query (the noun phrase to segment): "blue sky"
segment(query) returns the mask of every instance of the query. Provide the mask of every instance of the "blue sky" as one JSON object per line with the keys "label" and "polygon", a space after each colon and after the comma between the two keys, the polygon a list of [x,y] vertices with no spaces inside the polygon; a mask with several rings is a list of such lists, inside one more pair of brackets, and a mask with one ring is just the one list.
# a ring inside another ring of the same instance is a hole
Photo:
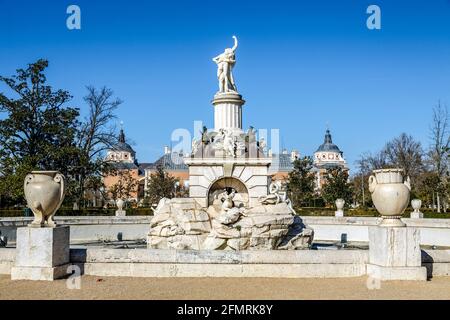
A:
{"label": "blue sky", "polygon": [[[117,112],[141,162],[153,161],[162,153],[163,145],[170,144],[171,132],[178,127],[193,131],[193,120],[203,120],[208,127],[213,127],[213,109],[210,102],[217,89],[216,66],[210,59],[232,45],[231,35],[237,35],[240,41],[234,73],[239,90],[247,102],[244,108],[244,127],[280,128],[282,147],[298,149],[303,155],[311,155],[322,142],[327,123],[331,128],[334,140],[343,151],[351,167],[362,152],[379,150],[387,141],[405,131],[427,146],[432,108],[439,100],[450,105],[450,0],[420,1],[374,1],[352,0],[330,1],[232,1],[223,6],[221,1],[64,1],[44,0],[40,1],[0,0],[0,75],[12,75],[16,69],[40,58],[46,58],[51,62],[47,74],[50,85],[68,90],[74,97],[71,104],[86,110],[83,100],[86,85],[108,86],[125,102]],[[366,26],[366,9],[372,3],[381,7],[382,30],[368,30]],[[66,9],[71,3],[81,7],[81,30],[66,29]]]}

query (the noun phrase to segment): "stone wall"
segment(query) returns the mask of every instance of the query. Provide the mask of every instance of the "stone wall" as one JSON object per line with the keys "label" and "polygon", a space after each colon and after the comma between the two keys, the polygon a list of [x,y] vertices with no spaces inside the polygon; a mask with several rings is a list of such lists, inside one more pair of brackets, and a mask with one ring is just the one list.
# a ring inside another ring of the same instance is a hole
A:
{"label": "stone wall", "polygon": [[[85,274],[99,276],[169,277],[267,277],[298,278],[317,277],[321,278],[332,277],[356,277],[365,275],[368,256],[368,250],[355,250],[265,251],[208,251],[174,250],[126,249],[112,249],[90,248],[88,249],[70,249],[70,259],[72,264],[79,265]],[[429,277],[434,276],[450,276],[450,250],[422,250],[422,264],[427,267]],[[15,249],[5,248],[0,248],[0,274],[9,274],[15,258]]]}
{"label": "stone wall", "polygon": [[[74,243],[86,241],[109,240],[116,240],[119,232],[121,232],[124,240],[130,240],[145,239],[148,233],[152,216],[102,217],[95,216],[87,217],[61,217],[55,216],[57,223],[71,226],[71,241]],[[304,223],[314,229],[314,241],[339,241],[343,233],[347,234],[348,241],[364,242],[368,242],[368,227],[373,226],[377,224],[378,218],[364,217],[345,217],[341,218],[331,217],[323,217],[301,216]],[[403,219],[408,226],[421,229],[421,245],[427,245],[446,246],[450,247],[450,219]],[[0,230],[4,236],[6,235],[11,243],[15,243],[16,235],[15,237],[17,227],[25,226],[32,221],[32,218],[15,217],[13,218],[0,218]]]}

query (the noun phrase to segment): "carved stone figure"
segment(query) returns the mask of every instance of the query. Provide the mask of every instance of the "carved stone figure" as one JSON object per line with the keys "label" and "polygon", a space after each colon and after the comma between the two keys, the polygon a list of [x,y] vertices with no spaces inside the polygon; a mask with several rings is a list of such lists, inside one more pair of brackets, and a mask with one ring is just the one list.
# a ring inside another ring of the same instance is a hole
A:
{"label": "carved stone figure", "polygon": [[275,181],[270,184],[269,189],[269,195],[259,197],[259,200],[261,204],[268,205],[272,204],[273,205],[279,204],[281,202],[285,202],[286,200],[286,193],[281,191],[281,182],[277,181]]}
{"label": "carved stone figure", "polygon": [[231,48],[227,48],[224,52],[213,59],[213,60],[217,65],[218,69],[217,70],[217,75],[219,82],[219,93],[226,93],[230,92],[237,93],[237,88],[233,77],[232,70],[236,62],[235,57],[235,52],[237,48],[238,44],[237,38],[233,35],[234,42],[234,46]]}
{"label": "carved stone figure", "polygon": [[191,154],[194,155],[197,153],[199,146],[199,141],[198,141],[195,139],[193,139],[192,142],[192,150]]}
{"label": "carved stone figure", "polygon": [[267,144],[264,138],[261,138],[259,142],[259,147],[260,151],[264,154],[266,153],[266,150]]}
{"label": "carved stone figure", "polygon": [[234,198],[236,193],[235,190],[232,190],[229,194],[226,189],[222,194],[218,195],[222,202],[223,200],[222,207],[222,211],[227,211],[234,207],[235,205],[233,201]]}
{"label": "carved stone figure", "polygon": [[223,148],[227,156],[235,157],[236,156],[235,149],[235,144],[232,132],[231,130],[226,130],[225,132],[224,130],[223,144]]}

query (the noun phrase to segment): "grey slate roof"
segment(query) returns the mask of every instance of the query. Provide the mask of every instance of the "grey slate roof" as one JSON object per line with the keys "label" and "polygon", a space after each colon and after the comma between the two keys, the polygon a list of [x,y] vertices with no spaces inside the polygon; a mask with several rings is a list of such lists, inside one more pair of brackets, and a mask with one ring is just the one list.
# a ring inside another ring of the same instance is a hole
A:
{"label": "grey slate roof", "polygon": [[121,129],[120,132],[118,139],[118,143],[113,146],[113,150],[120,151],[124,151],[132,153],[134,156],[135,152],[132,148],[125,140],[125,135],[123,129]]}
{"label": "grey slate roof", "polygon": [[132,163],[116,162],[110,162],[110,165],[114,167],[115,169],[120,170],[126,170],[139,169],[138,165],[136,163]]}
{"label": "grey slate roof", "polygon": [[330,132],[331,131],[327,129],[324,140],[324,144],[320,145],[316,152],[333,152],[342,153],[338,147],[332,141],[332,137]]}
{"label": "grey slate roof", "polygon": [[[169,153],[164,155],[157,160],[153,163],[149,164],[146,168],[147,169],[152,169],[150,170],[156,169],[157,165],[162,165],[165,170],[176,171],[188,171],[188,166],[184,163],[182,154],[180,157],[176,156],[172,157],[172,153]],[[173,157],[175,161],[172,160]]]}
{"label": "grey slate roof", "polygon": [[[181,157],[181,163],[175,163],[172,159],[171,154],[165,154],[156,161],[154,163],[150,163],[140,164],[139,167],[142,170],[148,169],[155,170],[158,164],[162,164],[165,170],[176,171],[188,171],[188,166],[184,162]],[[279,154],[279,171],[290,171],[293,169],[293,165],[291,161],[291,158],[289,154]],[[274,160],[275,162],[275,157]]]}
{"label": "grey slate roof", "polygon": [[[289,172],[293,170],[293,163],[292,163],[290,154],[279,154],[278,170],[280,172]],[[277,160],[277,156],[275,154],[272,161],[272,165],[273,167]]]}

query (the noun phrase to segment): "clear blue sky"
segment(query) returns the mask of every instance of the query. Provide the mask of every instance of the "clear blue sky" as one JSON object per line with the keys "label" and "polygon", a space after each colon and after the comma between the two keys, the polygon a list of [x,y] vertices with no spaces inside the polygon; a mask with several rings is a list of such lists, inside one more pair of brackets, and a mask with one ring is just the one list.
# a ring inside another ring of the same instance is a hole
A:
{"label": "clear blue sky", "polygon": [[[69,90],[74,97],[72,104],[86,110],[83,100],[86,85],[110,87],[124,102],[117,114],[123,120],[127,136],[132,140],[140,162],[154,161],[162,152],[163,146],[170,143],[172,129],[187,128],[192,131],[193,120],[204,120],[208,127],[213,126],[213,110],[210,101],[217,90],[216,66],[210,59],[232,44],[231,35],[237,35],[240,41],[234,73],[239,90],[247,101],[244,114],[244,127],[280,128],[282,147],[298,149],[302,154],[311,155],[321,143],[328,121],[334,140],[343,151],[351,167],[362,152],[379,150],[387,141],[403,132],[411,134],[427,147],[432,108],[439,100],[450,105],[450,0],[420,1],[375,1],[353,0],[327,1],[229,1],[222,7],[223,1],[62,1],[48,0],[44,1],[0,0],[0,75],[10,76],[16,69],[40,58],[49,58],[48,80],[54,87]],[[81,7],[82,30],[69,31],[66,27],[66,7],[75,3]],[[382,30],[366,29],[366,8],[371,4],[380,5],[382,13]]]}

